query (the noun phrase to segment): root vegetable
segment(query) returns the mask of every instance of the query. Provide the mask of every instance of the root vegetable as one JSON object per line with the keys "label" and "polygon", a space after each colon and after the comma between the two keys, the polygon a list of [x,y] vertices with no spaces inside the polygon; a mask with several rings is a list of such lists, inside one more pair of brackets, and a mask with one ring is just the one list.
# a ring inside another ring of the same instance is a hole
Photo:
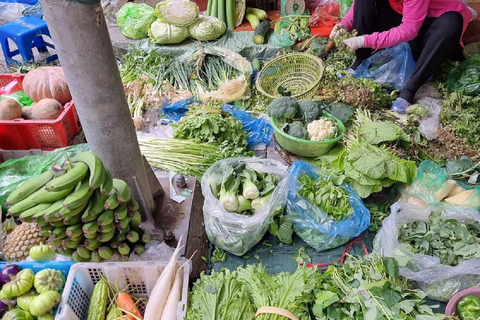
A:
{"label": "root vegetable", "polygon": [[23,118],[27,119],[38,120],[52,120],[57,119],[60,114],[62,113],[63,109],[62,105],[58,101],[54,99],[47,98],[41,100],[34,104],[29,107],[22,108],[22,114]]}
{"label": "root vegetable", "polygon": [[1,101],[0,102],[0,120],[11,120],[22,117],[22,108],[18,102],[12,99],[7,98]]}
{"label": "root vegetable", "polygon": [[445,199],[444,201],[448,203],[452,204],[461,205],[459,206],[465,205],[465,202],[469,196],[473,193],[473,190],[467,190],[469,191],[464,191],[456,195]]}
{"label": "root vegetable", "polygon": [[175,319],[177,315],[177,306],[180,301],[182,297],[183,271],[183,267],[180,267],[177,271],[173,285],[168,295],[168,298],[165,305],[161,319],[162,320],[166,320]]}

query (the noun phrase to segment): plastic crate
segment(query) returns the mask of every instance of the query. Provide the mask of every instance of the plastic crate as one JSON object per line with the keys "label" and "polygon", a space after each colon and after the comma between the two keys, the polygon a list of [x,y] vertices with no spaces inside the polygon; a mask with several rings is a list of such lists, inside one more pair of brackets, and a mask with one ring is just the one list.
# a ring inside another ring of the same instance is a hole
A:
{"label": "plastic crate", "polygon": [[[19,265],[23,269],[27,268],[33,270],[35,274],[40,271],[46,269],[53,269],[61,271],[65,276],[68,279],[69,272],[74,262],[70,261],[50,261],[40,262],[18,261],[13,261],[9,263]],[[2,261],[0,264],[0,268],[3,268],[7,263]],[[57,305],[56,313],[54,314],[58,314],[59,307]],[[61,319],[67,319],[66,317]],[[66,289],[66,284],[65,287]]]}
{"label": "plastic crate", "polygon": [[[5,120],[0,120],[0,149],[11,150],[26,150],[30,149],[53,150],[71,145],[75,136],[79,133],[81,128],[74,103],[71,101],[64,106],[64,110],[56,120],[27,120],[23,119]],[[18,74],[2,74],[0,77],[0,85],[4,86],[14,79],[19,78],[23,79],[24,75]]]}
{"label": "plastic crate", "polygon": [[[130,284],[128,292],[133,296],[141,299],[142,303],[139,304],[139,308],[143,312],[149,296],[156,282],[168,261],[137,261],[135,262],[88,263],[78,263],[73,266],[69,274],[55,320],[86,320],[91,296],[93,292],[95,284],[101,279],[101,275],[105,276],[108,281],[113,284],[117,281],[120,290]],[[185,316],[188,291],[188,281],[191,270],[190,262],[185,265],[183,282],[182,299],[178,304],[177,313],[177,320],[183,320]]]}

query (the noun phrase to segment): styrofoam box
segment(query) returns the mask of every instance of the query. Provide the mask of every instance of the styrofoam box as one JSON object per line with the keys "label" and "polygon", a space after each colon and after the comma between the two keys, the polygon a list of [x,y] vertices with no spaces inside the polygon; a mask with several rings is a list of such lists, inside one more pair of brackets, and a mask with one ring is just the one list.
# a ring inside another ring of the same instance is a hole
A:
{"label": "styrofoam box", "polygon": [[[138,305],[143,313],[147,301],[156,282],[168,261],[136,261],[134,262],[81,263],[74,264],[71,268],[69,273],[55,320],[86,320],[91,296],[93,292],[95,284],[100,280],[102,274],[112,285],[116,282],[120,290],[129,285],[127,292],[133,296],[141,299],[143,303]],[[188,281],[191,270],[191,265],[189,261],[184,267],[184,277],[182,295],[182,299],[179,303],[177,311],[177,320],[183,320],[185,316],[188,291]]]}

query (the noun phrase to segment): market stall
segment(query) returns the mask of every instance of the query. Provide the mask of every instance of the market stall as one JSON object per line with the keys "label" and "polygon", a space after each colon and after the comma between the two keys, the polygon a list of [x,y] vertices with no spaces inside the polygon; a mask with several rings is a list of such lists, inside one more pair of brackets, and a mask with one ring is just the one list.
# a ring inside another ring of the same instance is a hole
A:
{"label": "market stall", "polygon": [[[407,42],[376,52],[353,72],[348,71],[356,59],[349,42],[358,37],[355,30],[328,39],[328,35],[347,13],[351,5],[348,1],[279,1],[277,12],[247,6],[246,1],[210,0],[202,13],[198,4],[186,0],[162,1],[151,6],[147,3],[118,3],[105,21],[100,4],[90,6],[73,1],[60,8],[52,4],[58,0],[46,0],[41,2],[61,61],[55,66],[26,65],[21,72],[0,75],[0,146],[4,158],[12,158],[0,164],[0,209],[2,213],[2,260],[0,274],[0,312],[5,320],[63,319],[230,320],[435,319],[477,319],[480,302],[480,152],[480,128],[475,124],[480,114],[480,61],[475,44],[465,46],[465,62],[445,61],[433,80],[425,84],[402,114],[389,109],[401,95],[417,65]],[[109,34],[119,30],[130,48],[115,60]],[[64,39],[70,24],[92,34],[81,49],[75,45],[81,32]],[[88,144],[74,139],[82,130]]]}

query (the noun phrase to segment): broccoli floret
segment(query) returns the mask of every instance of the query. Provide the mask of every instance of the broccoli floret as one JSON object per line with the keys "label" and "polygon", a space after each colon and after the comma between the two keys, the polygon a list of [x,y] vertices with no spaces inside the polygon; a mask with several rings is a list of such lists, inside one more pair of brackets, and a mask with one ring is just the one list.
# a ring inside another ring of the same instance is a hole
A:
{"label": "broccoli floret", "polygon": [[304,123],[308,124],[309,123],[313,121],[318,119],[321,115],[322,111],[316,102],[308,100],[303,101],[299,102],[299,107],[298,112],[296,117],[299,118],[303,119]]}
{"label": "broccoli floret", "polygon": [[301,121],[294,121],[294,122],[288,125],[285,129],[285,131],[287,134],[300,139],[308,140],[308,132]]}
{"label": "broccoli floret", "polygon": [[285,122],[286,120],[290,120],[294,119],[299,109],[299,105],[296,99],[289,97],[280,97],[273,100],[267,108],[267,112],[269,116],[280,122]]}

